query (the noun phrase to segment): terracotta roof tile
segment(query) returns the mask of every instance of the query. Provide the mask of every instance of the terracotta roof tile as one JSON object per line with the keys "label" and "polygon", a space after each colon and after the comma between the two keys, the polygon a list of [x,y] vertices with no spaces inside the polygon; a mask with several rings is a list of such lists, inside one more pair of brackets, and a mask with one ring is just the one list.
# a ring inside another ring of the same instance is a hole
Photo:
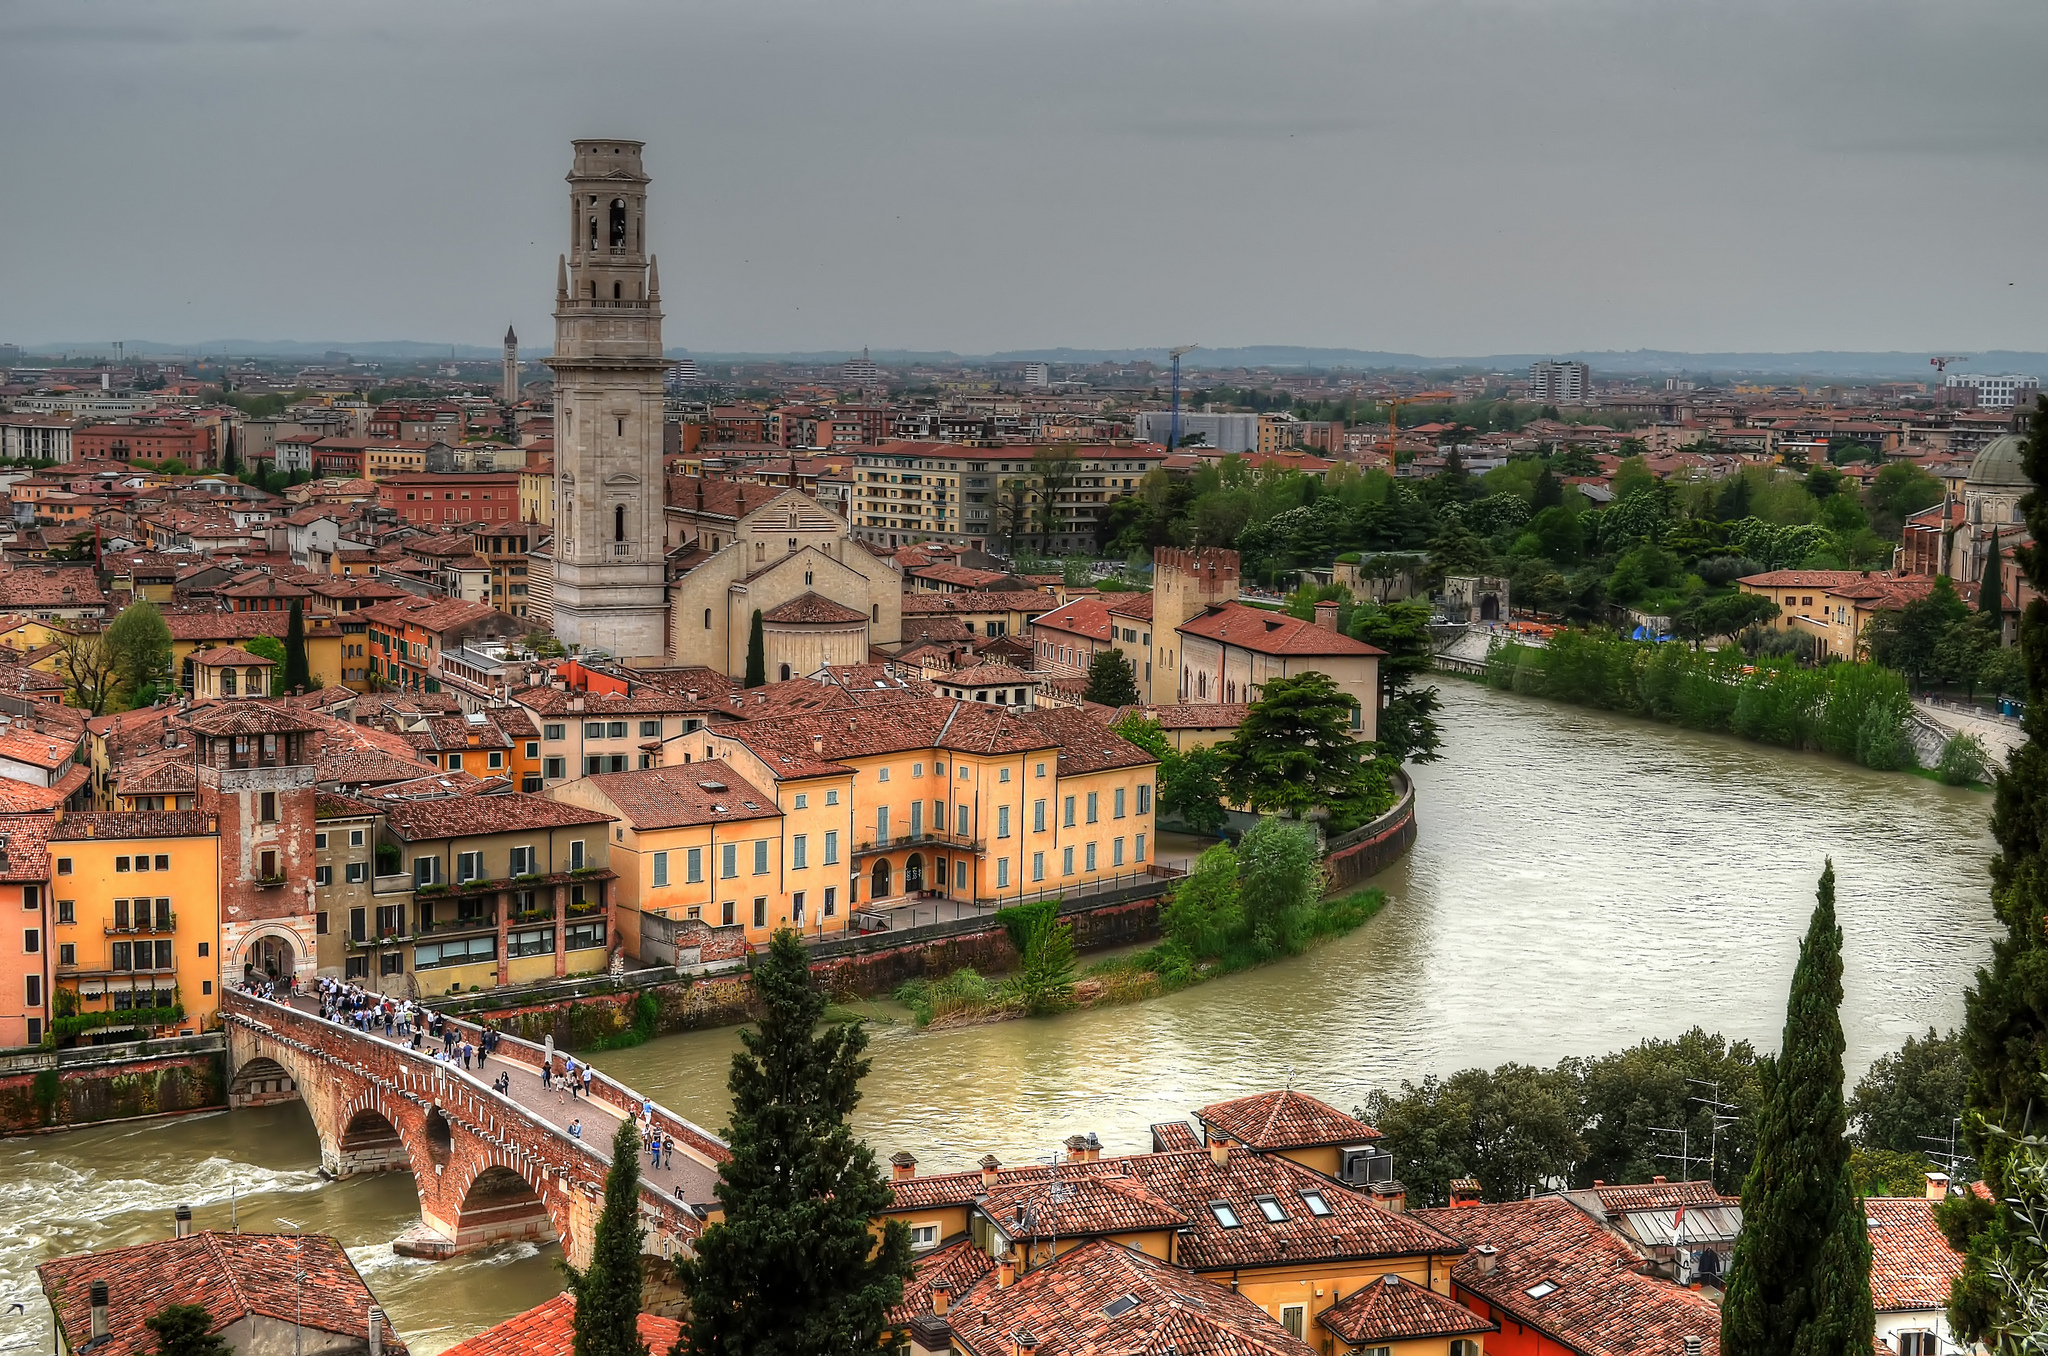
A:
{"label": "terracotta roof tile", "polygon": [[1432,1290],[1390,1273],[1360,1288],[1318,1316],[1318,1323],[1353,1345],[1376,1344],[1426,1338],[1447,1338],[1498,1330],[1499,1324]]}
{"label": "terracotta roof tile", "polygon": [[1711,1183],[1703,1181],[1671,1182],[1660,1181],[1635,1184],[1602,1184],[1589,1189],[1607,1212],[1616,1213],[1650,1210],[1673,1210],[1680,1206],[1708,1206],[1739,1205],[1739,1198],[1720,1196]]}
{"label": "terracotta roof tile", "polygon": [[1497,1250],[1493,1271],[1482,1275],[1476,1255],[1461,1260],[1451,1273],[1456,1288],[1585,1356],[1683,1356],[1685,1337],[1698,1336],[1708,1354],[1719,1350],[1719,1309],[1701,1294],[1640,1273],[1638,1254],[1563,1197],[1549,1196],[1526,1201],[1410,1212],[1413,1216],[1473,1247],[1490,1246]]}
{"label": "terracotta roof tile", "polygon": [[461,836],[474,836],[577,825],[611,823],[612,817],[593,810],[552,801],[538,795],[514,793],[490,796],[464,796],[390,803],[386,808],[387,824],[398,837],[412,842]]}
{"label": "terracotta roof tile", "polygon": [[907,593],[901,600],[902,616],[994,612],[1024,612],[1036,615],[1052,611],[1059,605],[1056,597],[1048,592],[991,592],[970,591],[946,594],[934,593]]}
{"label": "terracotta roof tile", "polygon": [[722,760],[712,759],[681,765],[629,772],[591,775],[584,782],[616,806],[629,826],[639,830],[660,829],[699,824],[714,824],[781,817],[773,796],[753,786]]}
{"label": "terracotta roof tile", "polygon": [[[565,1292],[525,1312],[496,1325],[447,1349],[441,1356],[563,1356],[574,1348],[575,1296]],[[677,1342],[681,1326],[679,1321],[642,1312],[636,1319],[639,1340],[650,1353],[665,1353]]]}
{"label": "terracotta roof tile", "polygon": [[1055,1176],[997,1186],[977,1202],[977,1207],[1011,1239],[1059,1238],[1178,1228],[1189,1221],[1185,1212],[1157,1196],[1137,1178],[1100,1174],[1073,1177]]}
{"label": "terracotta roof tile", "polygon": [[[186,1237],[59,1258],[36,1269],[70,1350],[84,1347],[90,1332],[90,1291],[93,1281],[105,1281],[109,1292],[109,1337],[91,1348],[96,1356],[143,1356],[156,1350],[157,1340],[144,1321],[170,1303],[202,1304],[213,1316],[215,1334],[251,1314],[351,1337],[360,1345],[367,1343],[367,1311],[376,1301],[337,1241],[325,1235],[230,1234],[208,1231]],[[389,1330],[383,1338],[387,1350],[407,1350]],[[307,1275],[303,1287],[293,1282],[300,1270]]]}
{"label": "terracotta roof tile", "polygon": [[1938,1202],[1919,1197],[1903,1198],[1874,1197],[1864,1200],[1872,1254],[1871,1283],[1874,1306],[1879,1312],[1942,1310],[1948,1305],[1951,1282],[1963,1270],[1963,1259],[1950,1246],[1935,1222],[1934,1211]]}
{"label": "terracotta roof tile", "polygon": [[1358,1119],[1306,1094],[1286,1089],[1253,1095],[1201,1107],[1195,1114],[1197,1119],[1238,1143],[1264,1151],[1367,1143],[1380,1137],[1379,1132]]}
{"label": "terracotta roof tile", "polygon": [[0,814],[0,881],[46,881],[50,874],[47,846],[54,821],[48,814]]}
{"label": "terracotta roof tile", "polygon": [[217,833],[217,817],[202,811],[89,811],[68,814],[53,826],[49,836],[50,841],[67,841],[89,839],[131,839],[210,836]]}
{"label": "terracotta roof tile", "polygon": [[1380,649],[1303,620],[1234,603],[1226,603],[1212,607],[1176,629],[1183,634],[1200,637],[1259,653],[1281,655],[1367,656],[1385,654]]}
{"label": "terracotta roof tile", "polygon": [[862,623],[869,621],[868,615],[826,599],[814,592],[807,592],[762,614],[764,623],[777,624],[839,624]]}

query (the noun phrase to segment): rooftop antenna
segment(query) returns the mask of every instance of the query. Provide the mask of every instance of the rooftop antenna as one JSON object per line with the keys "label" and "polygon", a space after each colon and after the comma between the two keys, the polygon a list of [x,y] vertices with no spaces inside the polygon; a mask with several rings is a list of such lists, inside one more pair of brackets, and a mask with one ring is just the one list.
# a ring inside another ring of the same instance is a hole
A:
{"label": "rooftop antenna", "polygon": [[1711,1114],[1709,1174],[1709,1185],[1716,1183],[1718,1168],[1718,1135],[1721,1130],[1739,1123],[1739,1105],[1720,1101],[1720,1081],[1688,1078],[1689,1083],[1710,1089],[1711,1095],[1706,1097],[1695,1096],[1689,1099],[1707,1108]]}
{"label": "rooftop antenna", "polygon": [[1689,1127],[1671,1128],[1650,1126],[1645,1128],[1657,1133],[1678,1134],[1681,1138],[1681,1147],[1679,1155],[1659,1154],[1653,1157],[1667,1161],[1678,1161],[1681,1166],[1681,1181],[1690,1181],[1689,1134]]}
{"label": "rooftop antenna", "polygon": [[1169,454],[1177,451],[1180,438],[1180,369],[1181,359],[1184,355],[1197,349],[1199,345],[1190,344],[1172,348],[1169,352],[1171,363],[1171,404]]}
{"label": "rooftop antenna", "polygon": [[1960,1116],[1951,1117],[1951,1123],[1947,1137],[1919,1135],[1921,1142],[1935,1147],[1925,1152],[1926,1156],[1940,1164],[1952,1184],[1960,1183],[1975,1172],[1975,1158],[1959,1152],[1957,1144]]}

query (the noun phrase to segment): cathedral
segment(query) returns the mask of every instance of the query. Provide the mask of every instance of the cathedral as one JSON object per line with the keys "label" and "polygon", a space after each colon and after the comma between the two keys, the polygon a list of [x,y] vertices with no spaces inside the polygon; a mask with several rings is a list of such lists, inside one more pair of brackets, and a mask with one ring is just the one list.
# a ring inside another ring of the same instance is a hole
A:
{"label": "cathedral", "polygon": [[619,140],[577,140],[569,176],[569,252],[558,259],[555,345],[547,364],[554,372],[556,530],[551,579],[553,628],[561,642],[630,662],[661,662],[667,651],[662,481],[664,368],[657,264],[646,248],[645,214],[648,177],[641,168],[642,142]]}

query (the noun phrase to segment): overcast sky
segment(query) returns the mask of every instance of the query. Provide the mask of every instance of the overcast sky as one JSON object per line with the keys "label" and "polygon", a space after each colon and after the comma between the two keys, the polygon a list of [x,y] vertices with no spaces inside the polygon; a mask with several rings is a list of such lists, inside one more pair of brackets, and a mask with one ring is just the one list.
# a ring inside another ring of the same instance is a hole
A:
{"label": "overcast sky", "polygon": [[305,4],[7,2],[0,20],[0,340],[413,339],[493,345],[507,323],[546,345],[571,137],[627,136],[647,142],[651,240],[661,257],[668,344],[716,352],[860,347],[993,351],[1026,347],[1281,343],[1447,354],[1644,347],[1709,350],[2048,348],[2042,251],[2048,214],[2048,6],[2034,0],[1907,4],[1805,0],[1344,0],[1341,4],[1192,0],[858,0],[680,3],[373,0]]}

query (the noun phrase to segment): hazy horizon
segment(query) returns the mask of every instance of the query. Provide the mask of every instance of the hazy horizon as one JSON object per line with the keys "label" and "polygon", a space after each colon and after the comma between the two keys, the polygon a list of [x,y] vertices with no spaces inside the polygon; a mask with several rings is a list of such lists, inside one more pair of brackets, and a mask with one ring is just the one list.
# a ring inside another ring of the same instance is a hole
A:
{"label": "hazy horizon", "polygon": [[1447,356],[1656,349],[1714,353],[2048,350],[2035,224],[2048,206],[2048,92],[2029,70],[2048,33],[2048,10],[2009,0],[1928,9],[1897,4],[1523,0],[1070,3],[678,4],[609,0],[578,6],[359,3],[340,8],[107,0],[89,8],[25,3],[0,14],[0,107],[12,132],[0,156],[18,190],[0,201],[0,342],[200,342],[207,336],[419,335],[488,349],[512,322],[533,351],[546,348],[571,137],[616,135],[645,141],[670,346],[704,352],[1117,350],[1193,341]]}

